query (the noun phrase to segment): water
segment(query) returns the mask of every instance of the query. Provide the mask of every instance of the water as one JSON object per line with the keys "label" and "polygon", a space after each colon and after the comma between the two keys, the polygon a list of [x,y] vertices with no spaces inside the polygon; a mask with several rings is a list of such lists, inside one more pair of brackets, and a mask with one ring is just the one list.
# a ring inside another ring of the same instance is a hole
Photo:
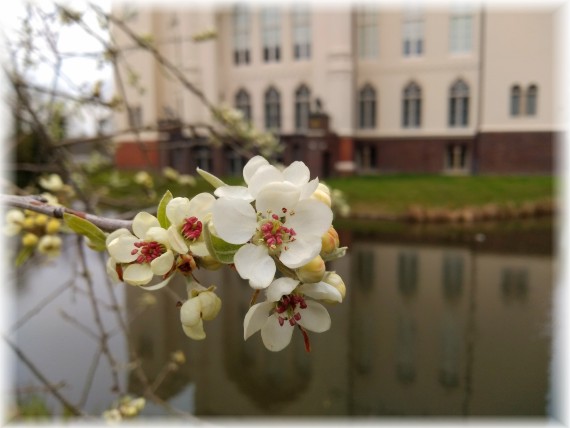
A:
{"label": "water", "polygon": [[[183,350],[188,361],[177,371],[166,376],[157,389],[157,394],[184,411],[200,416],[486,416],[547,416],[552,339],[551,314],[555,259],[552,253],[552,231],[549,227],[528,229],[501,227],[491,230],[407,228],[394,232],[341,232],[341,241],[350,247],[348,256],[330,264],[345,280],[348,295],[342,304],[328,307],[333,322],[330,331],[320,334],[310,333],[312,351],[306,354],[301,334],[294,334],[292,342],[283,352],[271,353],[264,348],[259,333],[243,342],[243,317],[249,306],[252,290],[230,269],[197,273],[205,285],[215,284],[224,303],[218,319],[205,323],[207,340],[193,342],[182,333],[176,301],[184,298],[182,282],[152,294],[157,300],[151,307],[143,304],[145,292],[131,286],[113,285],[128,316],[130,344],[120,333],[112,335],[111,350],[121,367],[120,386],[137,395],[142,393],[141,383],[128,366],[128,352],[134,350],[143,358],[142,366],[151,381],[161,376],[172,352]],[[62,319],[62,310],[89,329],[96,331],[88,298],[77,290],[85,289],[80,280],[76,288],[69,287],[11,336],[53,383],[66,382],[61,392],[73,402],[83,401],[87,411],[98,414],[112,404],[111,380],[108,363],[102,356],[94,369],[99,343],[78,324]],[[71,249],[65,258],[20,278],[16,300],[18,320],[73,275],[68,268],[76,253]],[[15,362],[14,385],[21,390],[41,385],[21,362]],[[95,275],[97,296],[109,303],[110,299],[101,271]],[[106,329],[117,331],[113,311],[103,310]],[[164,415],[161,407],[149,404],[144,415]],[[91,388],[84,388],[89,371],[96,370]],[[59,404],[48,398],[48,403],[57,411]],[[91,253],[90,261],[96,266],[98,257]]]}

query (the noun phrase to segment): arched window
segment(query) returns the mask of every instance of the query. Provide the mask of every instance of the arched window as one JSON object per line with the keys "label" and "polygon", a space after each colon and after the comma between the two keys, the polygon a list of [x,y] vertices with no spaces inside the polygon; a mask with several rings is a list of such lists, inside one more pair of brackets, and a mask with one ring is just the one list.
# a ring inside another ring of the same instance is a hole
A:
{"label": "arched window", "polygon": [[302,131],[308,129],[308,124],[310,108],[310,91],[306,85],[302,85],[295,91],[295,129],[298,131]]}
{"label": "arched window", "polygon": [[516,85],[515,85],[511,87],[510,98],[510,112],[511,116],[516,116],[520,115],[521,111],[521,90],[520,86]]}
{"label": "arched window", "polygon": [[359,95],[358,104],[359,124],[359,128],[364,129],[371,129],[376,127],[376,92],[371,85],[367,84],[360,90]]}
{"label": "arched window", "polygon": [[404,88],[403,95],[403,127],[408,128],[417,128],[421,126],[421,89],[415,82],[411,82]]}
{"label": "arched window", "polygon": [[526,114],[532,116],[536,115],[537,111],[537,100],[538,90],[536,85],[533,84],[528,87],[526,94]]}
{"label": "arched window", "polygon": [[264,97],[265,119],[265,126],[267,130],[279,130],[281,125],[280,96],[279,92],[273,87],[270,87],[265,93]]}
{"label": "arched window", "polygon": [[468,125],[469,115],[469,87],[463,80],[458,80],[450,87],[449,102],[449,126],[456,127],[464,127]]}
{"label": "arched window", "polygon": [[237,93],[235,97],[235,108],[243,113],[244,119],[247,121],[251,121],[251,110],[250,97],[247,91],[240,89]]}

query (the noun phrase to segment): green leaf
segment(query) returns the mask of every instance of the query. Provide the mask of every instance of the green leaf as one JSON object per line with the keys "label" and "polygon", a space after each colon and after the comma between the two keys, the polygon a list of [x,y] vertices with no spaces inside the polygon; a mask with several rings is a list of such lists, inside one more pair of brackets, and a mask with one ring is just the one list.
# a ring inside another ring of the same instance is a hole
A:
{"label": "green leaf", "polygon": [[323,260],[326,262],[334,260],[345,256],[347,249],[347,247],[341,247],[339,248],[327,255],[322,256]]}
{"label": "green leaf", "polygon": [[34,249],[33,247],[23,247],[18,254],[16,258],[15,263],[16,267],[20,266],[28,260],[33,253]]}
{"label": "green leaf", "polygon": [[221,263],[226,264],[230,264],[234,263],[234,256],[235,254],[243,244],[238,245],[229,243],[220,238],[212,233],[209,229],[209,222],[203,229],[205,241],[207,246],[208,250],[213,257]]}
{"label": "green leaf", "polygon": [[167,190],[160,201],[158,206],[157,213],[157,218],[161,227],[167,230],[171,223],[166,215],[166,206],[173,198],[172,193],[168,190]]}
{"label": "green leaf", "polygon": [[205,180],[215,188],[217,188],[221,186],[226,186],[227,184],[225,183],[220,179],[212,174],[205,171],[199,168],[197,168],[197,173]]}
{"label": "green leaf", "polygon": [[97,251],[104,251],[106,248],[106,234],[98,227],[89,221],[80,217],[68,213],[64,213],[64,221],[67,226],[75,232],[88,238],[91,244],[89,247]]}

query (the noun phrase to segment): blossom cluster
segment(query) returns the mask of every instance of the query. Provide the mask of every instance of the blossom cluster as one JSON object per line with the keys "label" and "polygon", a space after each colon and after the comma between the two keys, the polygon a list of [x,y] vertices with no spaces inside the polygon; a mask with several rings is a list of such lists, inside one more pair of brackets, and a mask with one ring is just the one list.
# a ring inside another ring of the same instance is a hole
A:
{"label": "blossom cluster", "polygon": [[344,299],[346,291],[344,283],[338,274],[326,271],[326,262],[344,255],[346,248],[340,248],[338,235],[332,224],[331,191],[317,179],[310,180],[310,171],[304,163],[297,161],[282,170],[272,165],[262,156],[254,156],[243,169],[244,186],[230,186],[205,171],[197,171],[216,188],[213,194],[203,192],[192,198],[165,196],[158,207],[157,217],[143,211],[135,216],[131,229],[118,229],[106,237],[106,247],[110,255],[107,266],[108,273],[116,280],[151,290],[162,288],[178,273],[187,277],[188,298],[180,307],[181,326],[188,337],[197,340],[206,338],[203,322],[214,319],[223,305],[213,286],[207,288],[199,284],[193,272],[200,268],[214,270],[230,264],[243,279],[247,280],[255,296],[263,289],[266,299],[263,303],[252,304],[244,319],[244,340],[260,330],[264,346],[271,351],[279,351],[288,345],[295,327],[301,331],[308,351],[310,347],[307,331],[322,332],[330,329],[331,319],[324,304],[338,303]]}

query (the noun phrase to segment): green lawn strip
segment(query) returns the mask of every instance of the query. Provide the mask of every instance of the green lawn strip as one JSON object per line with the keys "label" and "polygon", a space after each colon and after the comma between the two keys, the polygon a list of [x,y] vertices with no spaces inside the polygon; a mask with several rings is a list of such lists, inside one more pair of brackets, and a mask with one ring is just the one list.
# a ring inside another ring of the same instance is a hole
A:
{"label": "green lawn strip", "polygon": [[396,214],[404,213],[411,205],[419,205],[426,208],[440,208],[453,209],[471,206],[480,206],[491,203],[500,205],[513,204],[519,207],[522,203],[546,200],[555,198],[554,178],[545,176],[493,177],[453,177],[429,175],[392,175],[388,176],[372,176],[340,178],[326,180],[327,185],[343,191],[354,213],[374,211]]}

